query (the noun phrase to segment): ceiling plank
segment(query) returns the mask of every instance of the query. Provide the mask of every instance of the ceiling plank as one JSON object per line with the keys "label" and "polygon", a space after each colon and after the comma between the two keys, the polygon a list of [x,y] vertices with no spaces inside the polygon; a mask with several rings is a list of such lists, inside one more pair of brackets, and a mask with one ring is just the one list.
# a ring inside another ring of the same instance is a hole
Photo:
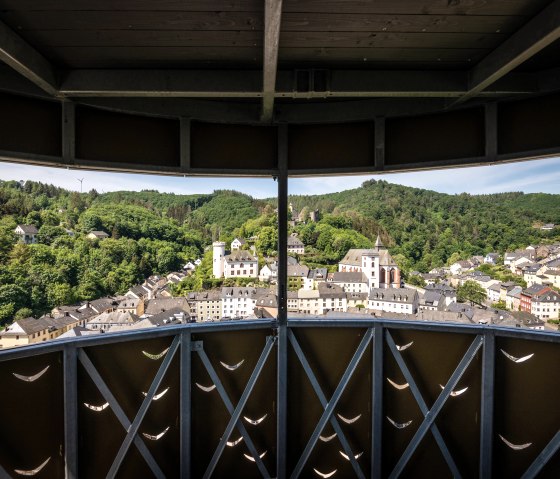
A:
{"label": "ceiling plank", "polygon": [[543,10],[476,65],[471,71],[468,92],[457,100],[455,104],[461,103],[475,96],[480,92],[552,43],[560,37],[560,0],[556,0]]}
{"label": "ceiling plank", "polygon": [[29,80],[51,95],[57,95],[56,78],[56,73],[54,68],[45,58],[2,22],[0,20],[0,60],[8,65]]}
{"label": "ceiling plank", "polygon": [[273,119],[274,101],[274,95],[276,84],[276,78],[278,62],[278,55],[281,17],[282,11],[282,0],[265,0],[265,18],[264,41],[263,70],[263,92],[261,120],[264,122],[269,122]]}

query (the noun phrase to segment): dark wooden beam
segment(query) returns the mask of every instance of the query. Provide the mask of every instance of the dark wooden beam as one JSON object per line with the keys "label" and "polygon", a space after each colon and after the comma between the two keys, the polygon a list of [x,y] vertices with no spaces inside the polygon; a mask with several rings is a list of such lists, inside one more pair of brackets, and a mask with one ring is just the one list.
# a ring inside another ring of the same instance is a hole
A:
{"label": "dark wooden beam", "polygon": [[455,102],[455,104],[461,103],[476,96],[482,91],[524,62],[542,50],[560,37],[560,0],[556,0],[528,22],[509,38],[476,65],[471,71],[468,91]]}
{"label": "dark wooden beam", "polygon": [[[263,98],[262,83],[262,72],[258,70],[98,70],[73,70],[63,73],[59,93],[66,97],[192,98]],[[264,96],[275,98],[322,98],[347,97],[352,98],[397,97],[404,98],[425,97],[454,98],[464,96],[468,91],[468,73],[443,71],[341,70],[323,70],[326,81],[321,88],[312,80],[298,92],[293,70],[274,70],[275,80],[267,80]],[[535,73],[516,73],[499,80],[489,89],[479,92],[478,96],[493,97],[523,95],[539,92],[540,76]],[[317,78],[310,69],[309,78]],[[0,88],[3,82],[0,75]]]}
{"label": "dark wooden beam", "polygon": [[36,85],[49,94],[54,96],[58,93],[56,85],[56,73],[54,68],[45,58],[2,22],[0,20],[0,60],[8,65]]}
{"label": "dark wooden beam", "polygon": [[282,0],[265,0],[265,14],[263,72],[263,95],[261,120],[264,122],[269,122],[273,119],[274,101],[274,96],[276,85],[276,76],[277,72],[279,43],[282,6]]}

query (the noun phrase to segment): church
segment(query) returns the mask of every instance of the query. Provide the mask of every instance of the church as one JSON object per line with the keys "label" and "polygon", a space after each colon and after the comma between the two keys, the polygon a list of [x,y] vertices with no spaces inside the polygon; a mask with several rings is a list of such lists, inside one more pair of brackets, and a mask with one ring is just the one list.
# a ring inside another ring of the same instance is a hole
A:
{"label": "church", "polygon": [[360,272],[364,273],[368,280],[369,288],[401,288],[401,276],[399,268],[383,244],[378,235],[375,245],[373,249],[350,249],[343,259],[339,263],[338,272]]}

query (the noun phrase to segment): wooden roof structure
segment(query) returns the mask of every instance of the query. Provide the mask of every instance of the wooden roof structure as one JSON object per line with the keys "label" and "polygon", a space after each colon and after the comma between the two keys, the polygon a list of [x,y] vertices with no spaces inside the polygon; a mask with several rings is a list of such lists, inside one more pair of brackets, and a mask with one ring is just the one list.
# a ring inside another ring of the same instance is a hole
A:
{"label": "wooden roof structure", "polygon": [[292,175],[360,173],[483,164],[560,154],[560,0],[4,0],[0,0],[0,159],[56,166],[178,174],[277,175],[281,169]]}

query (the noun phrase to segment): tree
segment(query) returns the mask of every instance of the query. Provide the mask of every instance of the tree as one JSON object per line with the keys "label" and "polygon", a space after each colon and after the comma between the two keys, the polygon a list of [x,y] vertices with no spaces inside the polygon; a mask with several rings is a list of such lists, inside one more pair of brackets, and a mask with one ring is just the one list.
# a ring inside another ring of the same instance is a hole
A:
{"label": "tree", "polygon": [[14,321],[20,320],[29,317],[33,316],[33,312],[30,308],[26,307],[25,307],[20,309],[15,313],[14,317]]}
{"label": "tree", "polygon": [[458,287],[457,292],[457,298],[459,302],[469,301],[471,305],[478,304],[482,304],[485,300],[487,296],[485,291],[476,281],[468,280],[462,285]]}

